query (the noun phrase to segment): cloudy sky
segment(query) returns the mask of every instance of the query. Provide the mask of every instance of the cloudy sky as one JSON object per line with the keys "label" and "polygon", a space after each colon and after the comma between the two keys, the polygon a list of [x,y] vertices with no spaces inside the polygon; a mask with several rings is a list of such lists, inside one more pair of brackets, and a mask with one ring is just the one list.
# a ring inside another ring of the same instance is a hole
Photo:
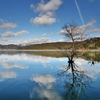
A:
{"label": "cloudy sky", "polygon": [[65,39],[63,35],[61,34],[62,28],[65,24],[70,22],[73,20],[80,26],[84,28],[89,27],[88,33],[89,31],[89,37],[95,37],[100,36],[100,19],[99,21],[100,15],[100,8],[99,3],[100,5],[100,0],[0,0],[0,44],[24,44],[22,45],[31,44],[35,44],[40,43],[51,42],[64,41]]}

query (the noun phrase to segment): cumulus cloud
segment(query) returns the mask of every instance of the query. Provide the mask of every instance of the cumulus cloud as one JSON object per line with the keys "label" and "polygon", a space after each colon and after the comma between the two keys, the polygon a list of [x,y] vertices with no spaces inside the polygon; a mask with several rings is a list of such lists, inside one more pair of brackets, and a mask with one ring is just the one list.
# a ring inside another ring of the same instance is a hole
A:
{"label": "cumulus cloud", "polygon": [[56,18],[52,18],[52,17],[45,15],[43,15],[35,18],[31,18],[30,22],[38,26],[42,25],[46,26],[50,25],[55,22],[56,22]]}
{"label": "cumulus cloud", "polygon": [[5,28],[9,29],[18,27],[17,26],[17,24],[8,22],[2,19],[0,19],[0,27],[1,29]]}
{"label": "cumulus cloud", "polygon": [[0,28],[16,28],[18,26],[16,24],[12,23],[2,23],[4,24],[0,25]]}
{"label": "cumulus cloud", "polygon": [[[53,11],[57,10],[62,3],[62,1],[60,0],[50,0],[49,2],[45,3],[46,2],[42,0],[37,6],[35,9],[35,11],[40,12],[44,12]],[[33,8],[34,8],[32,5],[30,6]]]}
{"label": "cumulus cloud", "polygon": [[38,26],[41,25],[47,26],[52,24],[53,23],[57,21],[55,17],[54,19],[55,12],[59,7],[62,3],[62,0],[51,0],[48,2],[46,2],[43,0],[42,1],[35,6],[36,5],[31,4],[30,7],[32,9],[34,10],[32,11],[39,13],[39,16],[34,18],[31,18],[30,22]]}
{"label": "cumulus cloud", "polygon": [[25,30],[18,32],[16,32],[16,33],[8,31],[1,35],[0,36],[3,37],[14,37],[24,34],[28,33],[28,31],[23,31]]}

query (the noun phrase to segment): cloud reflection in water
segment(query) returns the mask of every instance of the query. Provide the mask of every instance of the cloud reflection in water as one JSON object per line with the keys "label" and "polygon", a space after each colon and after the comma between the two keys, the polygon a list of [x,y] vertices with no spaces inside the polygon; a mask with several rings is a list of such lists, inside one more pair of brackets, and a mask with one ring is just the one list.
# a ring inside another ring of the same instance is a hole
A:
{"label": "cloud reflection in water", "polygon": [[4,81],[11,78],[16,78],[17,76],[17,74],[15,72],[11,71],[1,71],[0,74],[0,82],[3,81]]}
{"label": "cloud reflection in water", "polygon": [[[39,86],[38,87],[34,87],[32,91],[30,93],[30,97],[32,100],[36,99],[40,99],[55,100],[62,100],[62,98],[55,90],[55,84],[53,83],[57,80],[54,78],[53,77],[53,76],[47,74],[45,75],[37,75],[31,78],[31,81],[36,81],[34,82],[38,83]],[[33,98],[35,97],[36,94],[37,96],[37,98]]]}

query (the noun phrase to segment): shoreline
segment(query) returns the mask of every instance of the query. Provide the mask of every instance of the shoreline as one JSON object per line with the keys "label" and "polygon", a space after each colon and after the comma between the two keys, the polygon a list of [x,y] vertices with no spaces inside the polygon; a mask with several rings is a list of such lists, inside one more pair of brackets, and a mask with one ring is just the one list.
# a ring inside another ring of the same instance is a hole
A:
{"label": "shoreline", "polygon": [[[53,49],[43,49],[45,50],[41,49],[22,49],[24,50],[20,49],[0,49],[0,51],[73,51],[71,50],[65,50]],[[100,50],[96,50],[96,49],[91,50],[87,49],[89,50],[73,50],[76,51],[100,51]]]}

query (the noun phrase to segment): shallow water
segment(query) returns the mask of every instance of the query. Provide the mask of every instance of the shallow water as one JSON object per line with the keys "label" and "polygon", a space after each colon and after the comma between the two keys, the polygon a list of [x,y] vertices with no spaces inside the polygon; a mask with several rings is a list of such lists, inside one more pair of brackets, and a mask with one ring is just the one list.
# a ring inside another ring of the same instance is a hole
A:
{"label": "shallow water", "polygon": [[[95,60],[94,62],[92,57],[87,60],[86,61],[85,57],[80,57],[74,58],[74,63],[69,65],[68,62],[68,58],[66,57],[58,57],[60,58],[52,57],[46,57],[44,56],[25,53],[19,52],[8,52],[4,53],[0,53],[0,100],[99,100],[100,98],[100,62]],[[70,67],[67,71],[66,68],[71,65],[77,67],[75,68],[77,69],[72,72],[72,70]]]}

